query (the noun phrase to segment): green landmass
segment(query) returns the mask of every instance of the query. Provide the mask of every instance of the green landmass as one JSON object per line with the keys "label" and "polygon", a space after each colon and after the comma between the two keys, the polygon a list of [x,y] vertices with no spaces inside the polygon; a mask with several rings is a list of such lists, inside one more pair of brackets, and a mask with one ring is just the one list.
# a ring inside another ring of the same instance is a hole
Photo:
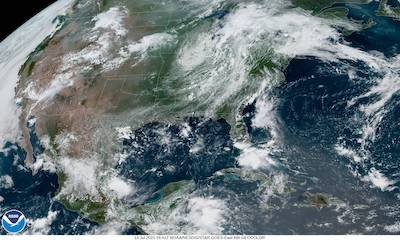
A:
{"label": "green landmass", "polygon": [[194,181],[190,180],[185,180],[177,182],[170,183],[160,190],[162,197],[155,201],[149,202],[142,205],[137,206],[129,210],[133,218],[130,221],[140,228],[142,228],[147,225],[151,223],[147,221],[150,219],[156,219],[164,216],[168,216],[172,210],[176,209],[177,207],[185,202],[185,199],[181,197],[187,195],[193,190],[195,185]]}
{"label": "green landmass", "polygon": [[183,188],[188,184],[191,182],[188,180],[182,180],[184,181],[174,182],[170,183],[165,186],[162,190],[164,197],[167,197],[177,191],[178,191]]}
{"label": "green landmass", "polygon": [[[367,29],[375,25],[375,21],[371,18],[366,21],[360,20],[356,20],[348,17],[349,9],[345,6],[334,6],[335,4],[342,3],[347,3],[359,5],[363,4],[367,4],[370,2],[367,0],[321,0],[317,1],[313,0],[293,0],[293,4],[297,7],[300,7],[306,10],[312,11],[313,14],[319,17],[327,19],[334,19],[346,21],[350,23],[358,30],[362,30]],[[344,35],[349,35],[354,32],[354,30],[344,29],[343,30]]]}
{"label": "green landmass", "polygon": [[73,201],[66,199],[63,198],[58,200],[60,203],[64,205],[64,207],[71,211],[77,212],[78,213],[84,216],[90,220],[101,224],[106,222],[107,207],[107,203],[105,202],[94,202],[88,199],[77,200]]}
{"label": "green landmass", "polygon": [[319,13],[323,9],[331,7],[333,4],[338,3],[345,3],[362,4],[366,4],[370,1],[366,0],[293,0],[293,4],[304,9],[312,11],[315,14]]}
{"label": "green landmass", "polygon": [[[90,220],[101,224],[106,222],[106,218],[108,203],[105,197],[104,200],[99,202],[92,201],[89,197],[81,199],[76,199],[72,200],[68,198],[68,196],[59,195],[59,191],[56,200],[61,203],[66,208],[71,211],[76,212],[84,216]],[[62,172],[57,172],[58,179],[59,185],[58,191],[63,188],[67,180],[67,176]]]}
{"label": "green landmass", "polygon": [[308,202],[314,206],[320,209],[321,208],[328,206],[330,202],[329,198],[327,195],[320,193],[315,193],[315,194],[308,192],[307,192],[304,194]]}
{"label": "green landmass", "polygon": [[378,16],[382,16],[391,17],[396,19],[400,19],[400,7],[393,7],[388,5],[388,0],[381,0],[377,11],[376,13]]}
{"label": "green landmass", "polygon": [[[312,11],[316,15],[327,18],[336,18],[347,19],[348,8],[344,7],[332,7],[334,4],[339,3],[364,4],[367,4],[371,1],[365,0],[306,0],[291,0],[296,7],[300,7],[306,10]],[[400,20],[400,7],[394,7],[389,5],[387,0],[380,0],[379,6],[376,12],[376,16],[383,16],[395,18]],[[371,19],[364,23],[362,29],[365,29],[374,25],[374,23]],[[349,20],[354,21],[353,18]]]}
{"label": "green landmass", "polygon": [[318,15],[320,17],[328,18],[333,19],[337,18],[340,19],[346,19],[348,15],[349,11],[349,9],[345,7],[333,7],[331,8],[325,9],[325,10],[320,12]]}
{"label": "green landmass", "polygon": [[271,49],[267,49],[262,52],[262,53],[258,52],[257,51],[251,59],[249,59],[249,63],[251,66],[251,68],[249,72],[249,75],[253,76],[257,76],[262,75],[266,72],[275,71],[279,69],[280,69],[279,58],[275,56],[274,51]]}

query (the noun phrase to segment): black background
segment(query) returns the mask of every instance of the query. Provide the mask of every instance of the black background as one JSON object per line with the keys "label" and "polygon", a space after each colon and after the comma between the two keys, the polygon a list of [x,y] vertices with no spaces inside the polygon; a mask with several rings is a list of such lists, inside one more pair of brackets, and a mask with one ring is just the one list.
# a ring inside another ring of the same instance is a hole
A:
{"label": "black background", "polygon": [[55,1],[56,0],[7,0],[2,3],[2,8],[0,12],[0,42],[24,23],[39,12]]}

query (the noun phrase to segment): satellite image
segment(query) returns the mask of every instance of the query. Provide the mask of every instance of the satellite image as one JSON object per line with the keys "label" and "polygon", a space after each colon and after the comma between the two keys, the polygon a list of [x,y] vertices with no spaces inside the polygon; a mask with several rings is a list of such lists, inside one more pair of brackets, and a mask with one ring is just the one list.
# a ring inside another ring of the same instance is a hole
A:
{"label": "satellite image", "polygon": [[0,42],[0,209],[3,214],[1,234],[20,231],[26,234],[60,235],[85,234],[195,234],[260,235],[300,234],[400,234],[400,0],[76,0],[57,0]]}

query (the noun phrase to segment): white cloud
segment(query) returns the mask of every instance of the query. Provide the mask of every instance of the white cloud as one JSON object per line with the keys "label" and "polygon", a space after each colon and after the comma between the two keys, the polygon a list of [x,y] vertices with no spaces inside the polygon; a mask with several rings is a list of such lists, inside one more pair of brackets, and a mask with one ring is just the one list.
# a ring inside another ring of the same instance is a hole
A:
{"label": "white cloud", "polygon": [[109,180],[108,185],[109,190],[113,192],[119,200],[127,197],[130,196],[136,192],[136,189],[132,182],[128,182],[128,181],[116,176],[114,176]]}
{"label": "white cloud", "polygon": [[96,22],[95,23],[93,30],[103,29],[104,30],[112,30],[118,36],[124,36],[128,33],[127,32],[123,23],[123,20],[127,17],[128,13],[127,9],[123,7],[112,7],[107,11],[99,14],[92,20]]}
{"label": "white cloud", "polygon": [[50,211],[52,210],[48,211],[48,215],[45,217],[33,220],[29,219],[27,221],[29,225],[29,227],[26,233],[32,235],[43,235],[48,234],[51,229],[51,224],[53,223],[57,216],[58,212],[56,211]]}
{"label": "white cloud", "polygon": [[99,163],[97,159],[93,158],[74,159],[66,157],[61,157],[63,158],[59,159],[63,173],[66,175],[66,180],[62,187],[60,191],[59,196],[66,197],[72,201],[76,199],[81,199],[86,198],[88,195],[92,201],[100,201],[101,199],[98,189],[99,185],[98,179]]}
{"label": "white cloud", "polygon": [[11,188],[14,186],[14,182],[11,176],[9,175],[4,175],[0,177],[0,188],[6,189],[10,189]]}
{"label": "white cloud", "polygon": [[196,230],[195,230],[194,234],[222,234],[223,229],[221,225],[225,223],[224,217],[224,213],[226,210],[226,206],[222,200],[212,198],[194,197],[189,200],[188,206],[189,212],[187,217],[189,221],[193,224]]}
{"label": "white cloud", "polygon": [[363,158],[359,156],[359,154],[353,150],[345,147],[339,144],[336,144],[335,147],[336,153],[342,156],[343,156],[347,157],[353,160],[357,163],[363,161]]}
{"label": "white cloud", "polygon": [[34,173],[36,173],[41,170],[46,171],[48,171],[54,173],[56,172],[56,166],[53,161],[53,158],[49,156],[45,153],[41,154],[36,157],[36,161],[31,165],[31,168]]}
{"label": "white cloud", "polygon": [[150,216],[146,220],[150,222],[148,225],[143,226],[143,228],[147,233],[154,234],[194,234],[198,235],[215,234],[223,234],[223,225],[225,222],[225,216],[229,210],[223,200],[211,197],[194,197],[182,201],[174,210],[167,212],[162,212],[160,211],[154,219]]}
{"label": "white cloud", "polygon": [[203,149],[204,149],[205,145],[204,144],[204,140],[201,138],[199,138],[194,145],[190,148],[189,152],[193,154],[195,154],[199,152]]}
{"label": "white cloud", "polygon": [[394,224],[390,225],[384,226],[384,230],[390,233],[399,233],[400,231],[400,222],[395,222]]}
{"label": "white cloud", "polygon": [[265,144],[261,144],[257,146],[253,146],[249,143],[241,142],[237,142],[233,145],[237,148],[241,150],[241,154],[238,156],[237,160],[240,166],[253,169],[254,170],[265,168],[269,168],[277,165],[277,162],[270,156],[276,148],[275,144],[273,140],[272,140]]}
{"label": "white cloud", "polygon": [[131,139],[129,138],[131,137],[133,132],[132,131],[131,127],[127,126],[128,127],[117,127],[116,129],[119,141],[120,140],[127,139]]}
{"label": "white cloud", "polygon": [[375,186],[383,191],[391,191],[395,189],[396,187],[392,186],[397,182],[387,178],[384,174],[374,168],[371,168],[368,174],[362,178],[363,181],[372,183],[374,188]]}
{"label": "white cloud", "polygon": [[53,98],[58,92],[75,84],[75,79],[80,74],[93,68],[94,65],[101,65],[103,73],[104,72],[111,70],[120,66],[126,59],[119,55],[112,52],[113,47],[121,45],[121,38],[126,34],[127,30],[124,28],[123,21],[128,16],[128,10],[125,8],[119,7],[121,8],[114,7],[105,12],[100,14],[93,18],[95,25],[87,34],[83,36],[83,39],[89,43],[88,46],[77,52],[68,53],[63,56],[61,65],[53,79],[48,86],[37,89],[34,83],[30,84],[25,91],[29,98],[39,103]]}
{"label": "white cloud", "polygon": [[237,143],[234,145],[240,149],[241,149],[241,153],[239,157],[238,156],[238,161],[239,165],[243,167],[247,167],[251,168],[255,170],[257,169],[264,168],[272,164],[273,165],[275,164],[273,160],[269,157],[269,152],[264,149],[254,147],[250,147],[252,146],[248,144],[241,144]]}
{"label": "white cloud", "polygon": [[128,56],[132,55],[137,58],[141,61],[147,57],[148,57],[149,53],[155,50],[159,50],[161,48],[172,44],[176,44],[177,41],[175,36],[167,33],[153,33],[155,34],[148,35],[143,37],[139,40],[135,42],[131,42],[128,46],[121,50],[120,54],[124,56]]}
{"label": "white cloud", "polygon": [[52,22],[56,16],[64,14],[71,5],[72,0],[59,0],[43,11],[31,19],[19,28],[7,38],[0,43],[0,75],[3,77],[0,85],[0,109],[8,114],[3,114],[0,118],[0,143],[1,147],[6,141],[15,141],[19,133],[18,121],[19,111],[17,108],[15,101],[15,87],[18,80],[18,72],[30,53],[49,35],[55,30],[56,24]]}
{"label": "white cloud", "polygon": [[129,223],[119,221],[115,222],[113,221],[111,221],[94,228],[94,229],[86,233],[89,235],[120,235],[124,233],[124,231],[128,229],[129,227]]}

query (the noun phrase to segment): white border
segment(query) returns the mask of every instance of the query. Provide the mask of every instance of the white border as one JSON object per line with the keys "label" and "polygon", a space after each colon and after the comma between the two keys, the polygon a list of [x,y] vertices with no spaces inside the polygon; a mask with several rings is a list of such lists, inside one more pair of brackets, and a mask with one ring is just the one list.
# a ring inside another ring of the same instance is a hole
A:
{"label": "white border", "polygon": [[23,240],[62,240],[72,239],[75,240],[123,240],[156,240],[203,240],[201,239],[210,240],[292,240],[290,239],[299,240],[304,240],[302,239],[311,240],[359,240],[396,240],[400,239],[400,236],[386,235],[370,235],[366,236],[356,235],[304,235],[300,236],[284,235],[275,236],[269,235],[136,235],[125,236],[115,235],[95,235],[73,236],[55,236],[45,235],[47,236],[39,235],[8,235],[6,236],[0,236],[0,240],[4,239]]}

